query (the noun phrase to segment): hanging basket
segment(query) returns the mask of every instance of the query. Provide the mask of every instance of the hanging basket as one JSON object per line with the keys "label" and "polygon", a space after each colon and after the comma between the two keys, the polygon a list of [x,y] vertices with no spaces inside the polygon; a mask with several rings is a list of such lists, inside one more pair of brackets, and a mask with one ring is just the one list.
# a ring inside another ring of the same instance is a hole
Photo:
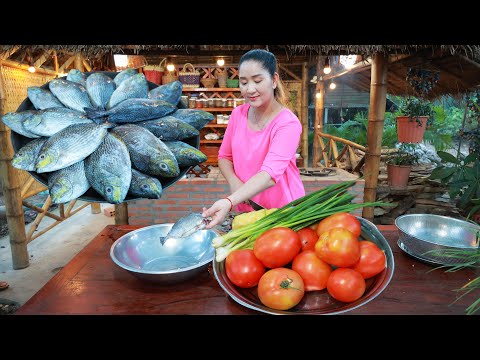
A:
{"label": "hanging basket", "polygon": [[181,71],[179,71],[179,75],[178,78],[185,88],[196,88],[200,86],[200,72],[196,70],[195,70],[194,66],[190,63],[186,63]]}
{"label": "hanging basket", "polygon": [[422,142],[427,123],[428,116],[418,116],[421,122],[421,126],[416,119],[412,119],[407,116],[399,116],[396,118],[397,122],[397,132],[398,142],[405,143],[418,143]]}
{"label": "hanging basket", "polygon": [[166,58],[163,58],[159,64],[160,65],[146,65],[143,70],[145,76],[147,80],[154,83],[158,85],[162,85],[162,79],[164,72],[165,68],[164,67],[164,63],[166,62]]}

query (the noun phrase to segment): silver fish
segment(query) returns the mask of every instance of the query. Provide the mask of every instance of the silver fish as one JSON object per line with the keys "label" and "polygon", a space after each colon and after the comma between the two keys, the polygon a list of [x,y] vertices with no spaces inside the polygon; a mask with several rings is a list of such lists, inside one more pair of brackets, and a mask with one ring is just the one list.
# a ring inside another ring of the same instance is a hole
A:
{"label": "silver fish", "polygon": [[169,115],[156,119],[139,122],[134,124],[144,127],[161,140],[164,141],[181,140],[193,137],[199,135],[199,131],[192,126],[172,116]]}
{"label": "silver fish", "polygon": [[175,238],[181,238],[186,237],[200,230],[204,229],[208,222],[208,218],[203,218],[200,213],[189,213],[189,214],[179,219],[172,227],[166,236],[160,237],[160,241],[163,246],[168,239]]}
{"label": "silver fish", "polygon": [[88,118],[93,119],[108,117],[108,121],[112,123],[130,123],[144,121],[152,119],[156,119],[168,115],[177,109],[174,105],[162,100],[134,98],[136,99],[128,99],[123,101],[114,107],[107,111],[101,111],[90,109],[85,109]]}
{"label": "silver fish", "polygon": [[27,88],[27,95],[29,99],[32,103],[35,108],[39,110],[50,108],[61,108],[65,106],[48,90],[36,86],[32,86]]}
{"label": "silver fish", "polygon": [[107,109],[113,108],[118,104],[125,100],[129,99],[138,98],[140,99],[148,97],[148,84],[144,74],[139,73],[127,79],[120,84],[113,92],[107,105]]}
{"label": "silver fish", "polygon": [[131,170],[132,176],[130,187],[128,193],[136,197],[151,199],[160,199],[162,194],[162,185],[160,181],[156,178],[140,172],[132,168]]}
{"label": "silver fish", "polygon": [[123,81],[124,81],[129,78],[139,73],[138,72],[136,69],[130,68],[128,68],[120,72],[114,77],[113,81],[115,82],[117,88]]}
{"label": "silver fish", "polygon": [[71,69],[67,75],[66,80],[74,82],[79,84],[83,86],[84,87],[86,87],[86,76],[84,73],[77,69]]}
{"label": "silver fish", "polygon": [[49,86],[50,91],[54,94],[61,103],[70,108],[84,113],[84,108],[92,108],[92,105],[86,89],[85,87],[75,82],[57,78],[50,81]]}
{"label": "silver fish", "polygon": [[121,139],[109,133],[103,140],[100,146],[90,155],[85,160],[85,170],[87,178],[92,187],[110,203],[117,204],[123,202],[128,192],[132,178],[131,163],[127,147]]}
{"label": "silver fish", "polygon": [[165,145],[170,149],[176,158],[178,163],[179,167],[194,166],[206,161],[208,156],[196,148],[184,142],[180,141],[164,141]]}
{"label": "silver fish", "polygon": [[24,124],[23,126],[24,121],[34,115],[37,112],[34,110],[25,110],[27,111],[16,112],[12,112],[8,113],[2,117],[3,123],[7,126],[13,131],[19,134],[29,138],[36,138],[41,137],[25,129]]}
{"label": "silver fish", "polygon": [[23,146],[15,153],[11,161],[12,166],[18,169],[29,171],[34,171],[38,155],[43,145],[48,139],[47,137],[39,137],[41,138],[34,139]]}
{"label": "silver fish", "polygon": [[37,173],[50,172],[64,168],[84,159],[98,148],[107,134],[107,128],[113,127],[113,124],[106,123],[101,125],[91,124],[79,124],[71,125],[55,134],[47,140],[41,149],[35,166]]}
{"label": "silver fish", "polygon": [[154,99],[158,99],[166,101],[175,105],[177,105],[181,99],[182,91],[183,84],[177,80],[157,87],[149,91],[148,98]]}
{"label": "silver fish", "polygon": [[51,195],[52,203],[57,204],[65,203],[76,199],[85,193],[90,187],[90,185],[86,177],[84,161],[80,161],[69,166],[56,171],[52,172],[48,178],[49,195]]}
{"label": "silver fish", "polygon": [[116,88],[115,82],[108,76],[102,73],[95,73],[87,77],[86,83],[86,88],[91,101],[94,106],[99,109],[105,110],[108,103],[112,95]]}
{"label": "silver fish", "polygon": [[191,125],[197,129],[197,130],[201,130],[203,127],[214,119],[214,114],[202,110],[196,109],[179,109],[174,112],[175,113],[169,114]]}
{"label": "silver fish", "polygon": [[63,108],[51,108],[38,111],[37,113],[25,120],[23,124],[25,129],[37,135],[42,136],[49,137],[64,129],[68,126],[75,124],[86,123],[93,123],[93,121],[89,119],[80,112],[69,108],[61,107]]}
{"label": "silver fish", "polygon": [[139,171],[152,175],[157,175],[165,177],[175,177],[179,175],[180,171],[177,161],[174,155],[165,144],[146,129],[134,124],[126,124],[113,128],[111,133],[118,135],[124,141],[127,146],[132,164]]}

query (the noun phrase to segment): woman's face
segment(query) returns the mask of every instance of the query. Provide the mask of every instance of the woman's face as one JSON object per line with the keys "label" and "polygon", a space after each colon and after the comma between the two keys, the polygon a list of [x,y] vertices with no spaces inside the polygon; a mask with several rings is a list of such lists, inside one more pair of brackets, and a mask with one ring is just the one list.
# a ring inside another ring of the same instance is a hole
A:
{"label": "woman's face", "polygon": [[275,73],[273,79],[266,69],[262,67],[261,63],[251,60],[243,62],[239,68],[239,85],[242,96],[246,99],[246,101],[256,108],[269,104],[274,98],[274,90],[277,84],[278,74]]}

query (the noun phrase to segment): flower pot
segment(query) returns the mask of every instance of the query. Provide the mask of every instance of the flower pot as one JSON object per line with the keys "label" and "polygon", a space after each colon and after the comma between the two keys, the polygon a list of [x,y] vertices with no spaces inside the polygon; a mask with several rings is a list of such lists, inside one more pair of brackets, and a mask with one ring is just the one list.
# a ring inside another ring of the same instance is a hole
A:
{"label": "flower pot", "polygon": [[411,165],[395,165],[387,164],[387,175],[388,185],[394,190],[404,190],[407,188],[409,177],[411,170]]}
{"label": "flower pot", "polygon": [[426,127],[428,116],[421,116],[417,117],[421,120],[421,126],[414,118],[413,120],[407,116],[399,116],[396,118],[397,122],[397,130],[398,142],[405,143],[418,143],[422,142],[424,134]]}

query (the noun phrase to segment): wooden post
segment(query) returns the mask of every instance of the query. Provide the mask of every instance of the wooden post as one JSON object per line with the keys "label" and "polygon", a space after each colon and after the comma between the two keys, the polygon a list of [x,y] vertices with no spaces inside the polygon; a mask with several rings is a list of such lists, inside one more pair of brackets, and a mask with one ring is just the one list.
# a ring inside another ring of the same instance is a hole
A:
{"label": "wooden post", "polygon": [[320,160],[321,152],[319,133],[323,131],[324,102],[325,92],[323,77],[324,57],[319,56],[317,62],[316,71],[317,81],[316,85],[315,104],[315,111],[314,132],[313,155],[313,159],[312,166],[317,167]]}
{"label": "wooden post", "polygon": [[128,219],[128,206],[126,202],[124,202],[119,204],[115,204],[115,225],[127,225],[129,224]]}
{"label": "wooden post", "polygon": [[302,68],[302,88],[301,109],[302,131],[302,147],[301,155],[303,159],[305,168],[308,167],[309,162],[308,140],[308,135],[309,131],[308,126],[308,80],[309,82],[308,75],[308,63],[304,61]]}
{"label": "wooden post", "polygon": [[91,205],[91,213],[93,214],[97,214],[101,213],[101,204],[99,203],[92,202]]}
{"label": "wooden post", "polygon": [[75,56],[74,63],[74,68],[78,70],[84,72],[83,58],[81,54],[79,53],[78,52]]}
{"label": "wooden post", "polygon": [[56,50],[53,50],[53,54],[52,54],[54,66],[54,71],[58,73],[59,68],[58,59],[57,53]]}
{"label": "wooden post", "polygon": [[[367,144],[365,158],[366,158],[364,171],[365,177],[364,198],[364,202],[372,202],[376,200],[376,191],[378,180],[381,150],[386,102],[387,80],[387,58],[382,53],[375,53],[371,70],[370,100],[368,120],[367,139]],[[372,221],[374,217],[374,207],[363,207],[362,217],[368,220]]]}
{"label": "wooden post", "polygon": [[[29,266],[29,256],[27,246],[27,239],[25,230],[23,206],[22,205],[20,179],[19,175],[20,171],[11,166],[11,160],[14,153],[10,138],[10,131],[0,120],[0,176],[1,184],[5,199],[5,205],[7,221],[9,231],[12,260],[13,269],[21,269]],[[0,71],[0,116],[5,115],[5,110],[6,94],[3,76]]]}

